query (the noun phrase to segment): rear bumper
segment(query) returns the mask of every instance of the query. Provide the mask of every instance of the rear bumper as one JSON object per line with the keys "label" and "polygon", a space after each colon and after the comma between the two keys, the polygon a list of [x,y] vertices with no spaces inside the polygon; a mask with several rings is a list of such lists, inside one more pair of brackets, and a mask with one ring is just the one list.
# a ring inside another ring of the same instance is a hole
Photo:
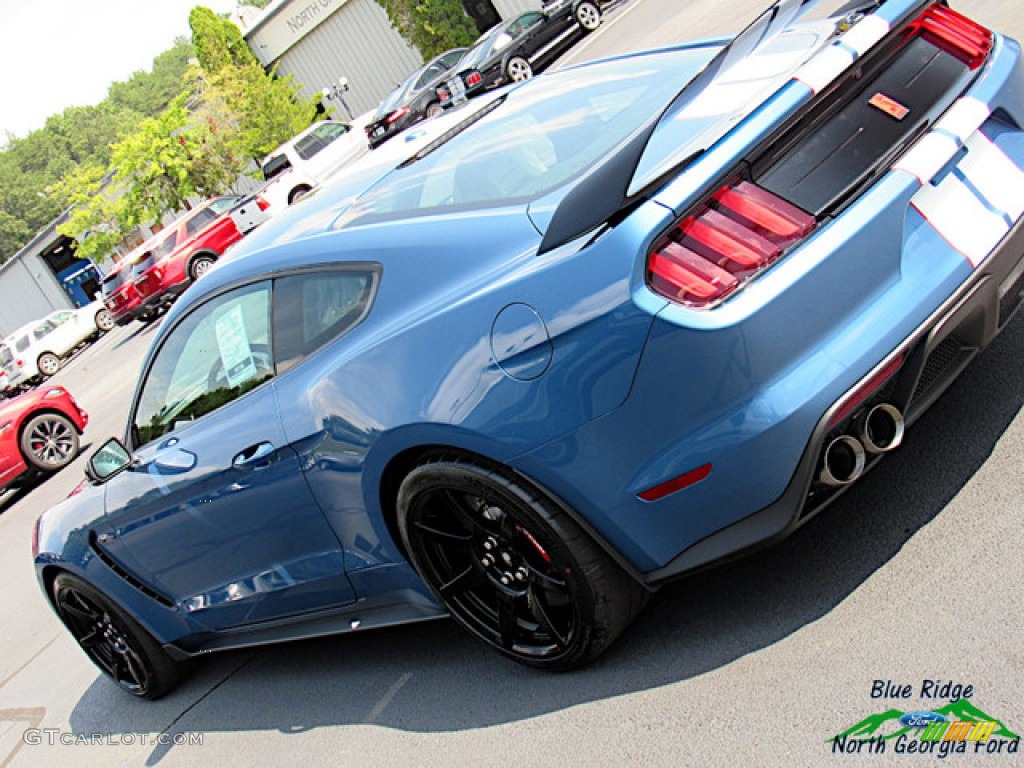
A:
{"label": "rear bumper", "polygon": [[[911,425],[995,336],[1017,309],[1024,280],[1023,182],[1024,172],[1024,72],[1017,44],[1002,38],[984,73],[959,101],[956,142],[949,142],[949,121],[935,129],[953,149],[948,158],[932,156],[935,168],[917,175],[911,150],[860,197],[785,258],[722,305],[710,311],[693,310],[659,300],[645,285],[646,244],[638,244],[633,301],[655,316],[627,401],[619,408],[516,460],[516,467],[574,508],[586,526],[652,584],[787,534],[835,498],[837,490],[817,483],[822,444],[849,424],[828,425],[846,396],[900,357],[900,370],[867,404],[883,400],[897,406]],[[705,466],[712,467],[705,479],[650,502],[639,494]],[[720,158],[710,151],[701,160],[719,163],[719,176],[750,148]],[[999,214],[982,219],[971,208],[982,207],[986,197]],[[930,133],[920,143],[931,151]]]}
{"label": "rear bumper", "polygon": [[[1023,217],[975,274],[955,295],[875,368],[848,390],[854,393],[893,360],[905,360],[899,370],[868,403],[884,401],[895,405],[905,416],[908,427],[914,423],[952,383],[974,357],[991,343],[1019,309],[1024,289],[1024,221]],[[844,394],[819,419],[792,478],[781,497],[771,505],[697,542],[665,565],[645,575],[647,583],[654,584],[701,567],[781,540],[824,509],[850,486],[826,488],[816,484],[824,445],[849,429],[849,421],[829,425],[846,398]],[[869,459],[865,472],[875,466],[884,453]]]}
{"label": "rear bumper", "polygon": [[191,280],[187,280],[171,285],[164,289],[145,297],[140,305],[131,311],[132,318],[136,319],[142,316],[166,309],[190,286]]}

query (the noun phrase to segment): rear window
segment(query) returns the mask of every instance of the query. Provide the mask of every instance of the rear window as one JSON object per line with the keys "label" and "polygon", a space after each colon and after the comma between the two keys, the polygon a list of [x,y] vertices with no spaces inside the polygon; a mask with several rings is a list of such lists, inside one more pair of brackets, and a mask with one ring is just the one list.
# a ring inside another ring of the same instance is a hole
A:
{"label": "rear window", "polygon": [[124,284],[126,277],[124,268],[107,274],[102,280],[102,290],[104,296],[108,296]]}
{"label": "rear window", "polygon": [[513,92],[489,114],[419,160],[390,174],[356,201],[335,226],[442,212],[529,202],[547,194],[586,172],[661,110],[706,61],[710,54],[705,51],[693,56],[658,53],[548,75]]}
{"label": "rear window", "polygon": [[13,361],[13,355],[7,343],[0,345],[0,366],[6,366]]}

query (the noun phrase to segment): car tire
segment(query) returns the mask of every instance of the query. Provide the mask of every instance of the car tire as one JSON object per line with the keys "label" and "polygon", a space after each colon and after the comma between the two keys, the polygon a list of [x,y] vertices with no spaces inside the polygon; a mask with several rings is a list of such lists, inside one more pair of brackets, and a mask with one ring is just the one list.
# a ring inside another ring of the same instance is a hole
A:
{"label": "car tire", "polygon": [[303,185],[292,190],[288,198],[288,204],[291,205],[297,202],[307,195],[311,191],[311,187]]}
{"label": "car tire", "polygon": [[188,267],[189,276],[192,281],[196,281],[205,274],[216,261],[216,257],[210,254],[204,254],[194,258]]}
{"label": "car tire", "polygon": [[37,367],[40,374],[45,378],[49,378],[58,372],[60,368],[60,358],[55,354],[51,352],[43,352],[37,359]]}
{"label": "car tire", "polygon": [[565,671],[585,665],[602,653],[633,619],[646,602],[647,591],[627,575],[557,504],[510,473],[489,469],[463,460],[437,459],[420,464],[404,478],[397,496],[397,521],[402,541],[414,567],[458,624],[496,651],[526,666],[552,671]]}
{"label": "car tire", "polygon": [[79,437],[75,425],[66,417],[57,413],[42,413],[30,419],[23,428],[20,440],[20,449],[25,462],[34,469],[44,472],[56,472],[69,464],[78,456],[79,446]]}
{"label": "car tire", "polygon": [[439,102],[435,101],[426,106],[425,115],[428,119],[437,117],[444,113],[444,109]]}
{"label": "car tire", "polygon": [[509,58],[505,66],[506,79],[513,82],[521,82],[530,79],[533,75],[532,67],[529,61],[521,56],[517,55]]}
{"label": "car tire", "polygon": [[594,31],[600,26],[602,19],[601,13],[598,7],[594,3],[585,1],[578,4],[575,10],[575,17],[578,23],[585,34],[588,34]]}
{"label": "car tire", "polygon": [[181,679],[183,671],[158,644],[153,637],[100,592],[83,580],[69,573],[61,573],[54,580],[52,590],[55,607],[60,618],[87,656],[123,690],[139,698],[151,700],[161,697],[173,688]]}
{"label": "car tire", "polygon": [[108,309],[102,309],[96,313],[94,320],[97,330],[101,333],[105,333],[114,328],[116,323],[114,318]]}

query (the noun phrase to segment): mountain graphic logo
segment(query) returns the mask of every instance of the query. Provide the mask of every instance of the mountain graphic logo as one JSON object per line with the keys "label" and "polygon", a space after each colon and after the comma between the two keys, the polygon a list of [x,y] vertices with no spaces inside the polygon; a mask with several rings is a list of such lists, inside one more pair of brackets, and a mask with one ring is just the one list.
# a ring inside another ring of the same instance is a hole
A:
{"label": "mountain graphic logo", "polygon": [[[837,735],[836,739],[847,737],[855,739],[866,738],[878,738],[882,740],[891,740],[905,734],[912,736],[923,733],[920,727],[902,725],[900,719],[909,713],[895,709],[889,710],[869,716]],[[996,728],[988,735],[1009,739],[1018,739],[1019,735],[1013,732],[1000,721],[990,716],[966,699],[961,699],[930,711],[943,716],[947,722],[965,721],[969,722],[996,723]]]}

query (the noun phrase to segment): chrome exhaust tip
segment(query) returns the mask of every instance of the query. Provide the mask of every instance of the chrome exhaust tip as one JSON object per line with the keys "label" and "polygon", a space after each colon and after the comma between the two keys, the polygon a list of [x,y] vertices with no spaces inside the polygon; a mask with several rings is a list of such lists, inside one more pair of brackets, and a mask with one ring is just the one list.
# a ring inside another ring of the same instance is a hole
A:
{"label": "chrome exhaust tip", "polygon": [[859,436],[865,450],[870,453],[875,454],[890,451],[896,448],[901,444],[905,431],[905,421],[903,416],[897,408],[890,404],[880,404],[871,408],[861,421],[860,425]]}
{"label": "chrome exhaust tip", "polygon": [[819,480],[826,485],[835,487],[848,485],[856,480],[863,472],[866,462],[866,456],[864,448],[856,438],[848,435],[841,435],[833,440],[825,449]]}

